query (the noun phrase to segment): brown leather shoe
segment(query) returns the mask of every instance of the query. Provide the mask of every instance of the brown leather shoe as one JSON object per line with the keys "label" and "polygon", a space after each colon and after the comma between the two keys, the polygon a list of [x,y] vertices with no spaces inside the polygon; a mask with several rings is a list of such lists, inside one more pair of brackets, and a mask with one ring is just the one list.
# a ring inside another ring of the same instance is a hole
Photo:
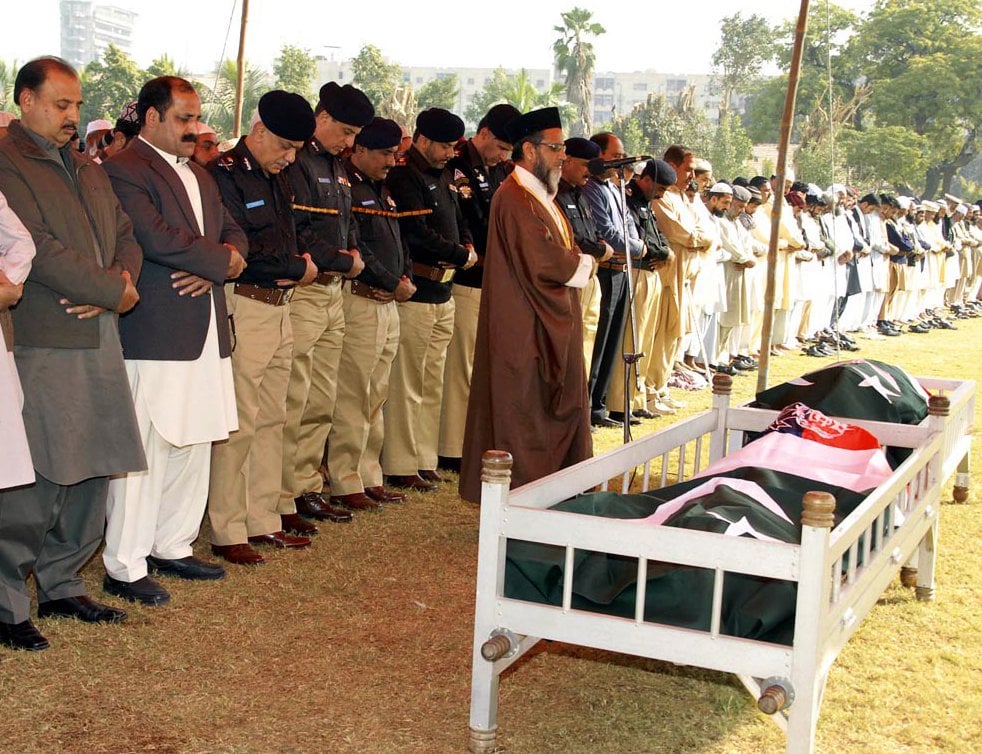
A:
{"label": "brown leather shoe", "polygon": [[211,549],[213,554],[231,563],[241,565],[258,565],[264,563],[265,561],[261,554],[247,544],[217,545],[212,544]]}
{"label": "brown leather shoe", "polygon": [[307,537],[318,534],[318,530],[316,526],[308,522],[298,514],[281,514],[281,524],[284,532],[294,534],[303,537]]}
{"label": "brown leather shoe", "polygon": [[443,481],[443,477],[435,470],[418,470],[418,476],[427,481],[434,483],[439,483]]}
{"label": "brown leather shoe", "polygon": [[314,492],[306,492],[295,498],[298,515],[306,517],[338,523],[346,523],[351,522],[353,517],[351,513],[331,505],[322,494]]}
{"label": "brown leather shoe", "polygon": [[353,510],[360,511],[378,511],[382,509],[381,503],[374,500],[363,493],[352,493],[346,495],[332,496],[330,500],[332,504]]}
{"label": "brown leather shoe", "polygon": [[282,531],[278,531],[261,535],[257,535],[248,537],[248,541],[252,544],[269,545],[277,548],[294,549],[300,549],[305,548],[311,545],[311,541],[308,537],[293,536]]}
{"label": "brown leather shoe", "polygon": [[382,486],[375,486],[364,488],[364,494],[371,499],[377,502],[384,503],[397,503],[405,501],[406,495],[402,493],[386,489]]}
{"label": "brown leather shoe", "polygon": [[388,477],[388,484],[393,487],[424,492],[432,492],[437,490],[437,484],[427,480],[417,475],[397,475]]}

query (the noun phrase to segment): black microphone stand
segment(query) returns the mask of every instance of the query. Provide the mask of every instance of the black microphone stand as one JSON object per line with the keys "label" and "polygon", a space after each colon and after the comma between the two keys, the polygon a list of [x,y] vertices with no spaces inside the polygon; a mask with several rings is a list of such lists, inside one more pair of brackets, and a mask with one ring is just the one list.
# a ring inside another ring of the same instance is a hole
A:
{"label": "black microphone stand", "polygon": [[[636,314],[635,307],[635,287],[636,281],[633,275],[633,266],[630,250],[628,228],[628,211],[626,203],[626,181],[621,171],[619,185],[622,215],[622,225],[624,237],[626,287],[629,316],[625,322],[622,334],[622,357],[624,364],[623,442],[627,445],[631,440],[630,420],[632,416],[630,383],[632,370],[635,376],[636,383],[640,382],[639,360],[646,355],[638,351]],[[629,351],[626,336],[628,327],[630,327],[631,341],[633,351]]]}

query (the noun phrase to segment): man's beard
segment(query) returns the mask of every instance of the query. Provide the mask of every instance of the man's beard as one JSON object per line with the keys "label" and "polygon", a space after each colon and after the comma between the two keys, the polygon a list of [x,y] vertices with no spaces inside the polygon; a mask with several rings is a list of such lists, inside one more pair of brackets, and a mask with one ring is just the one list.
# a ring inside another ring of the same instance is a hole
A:
{"label": "man's beard", "polygon": [[718,218],[722,218],[725,214],[723,210],[721,209],[715,208],[711,210],[712,215]]}
{"label": "man's beard", "polygon": [[536,159],[531,171],[534,176],[547,186],[551,194],[555,195],[558,191],[559,184],[561,176],[561,168],[557,168],[550,170],[546,167],[544,159]]}

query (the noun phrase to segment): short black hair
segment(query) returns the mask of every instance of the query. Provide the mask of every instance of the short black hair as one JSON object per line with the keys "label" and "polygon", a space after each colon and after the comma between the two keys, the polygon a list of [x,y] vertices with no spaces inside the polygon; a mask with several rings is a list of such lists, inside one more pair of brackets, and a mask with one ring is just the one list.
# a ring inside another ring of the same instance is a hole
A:
{"label": "short black hair", "polygon": [[14,92],[14,102],[20,106],[20,95],[25,90],[37,91],[47,79],[51,71],[57,71],[79,79],[77,71],[65,60],[56,56],[43,56],[32,60],[27,63],[19,70],[15,79]]}
{"label": "short black hair", "polygon": [[145,83],[139,93],[137,101],[137,111],[138,121],[141,128],[146,125],[146,116],[149,109],[154,108],[162,118],[166,112],[171,106],[173,102],[173,92],[178,91],[186,94],[195,93],[194,87],[185,79],[175,76],[160,76]]}
{"label": "short black hair", "polygon": [[599,132],[591,136],[590,140],[599,146],[602,152],[607,150],[610,140],[616,136],[611,132],[606,131],[602,132]]}
{"label": "short black hair", "polygon": [[664,151],[663,160],[673,165],[681,166],[684,163],[686,156],[693,154],[692,150],[680,144],[672,144]]}
{"label": "short black hair", "polygon": [[770,182],[766,176],[761,175],[757,175],[750,179],[749,184],[750,187],[758,188],[758,189],[762,186],[769,186]]}

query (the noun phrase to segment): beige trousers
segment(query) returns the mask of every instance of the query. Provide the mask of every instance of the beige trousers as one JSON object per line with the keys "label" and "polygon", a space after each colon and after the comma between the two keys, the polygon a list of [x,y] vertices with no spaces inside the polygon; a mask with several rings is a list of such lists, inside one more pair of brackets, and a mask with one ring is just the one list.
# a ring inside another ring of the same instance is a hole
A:
{"label": "beige trousers", "polygon": [[436,469],[444,374],[447,349],[453,333],[455,303],[452,298],[445,303],[437,304],[410,302],[397,304],[400,322],[399,348],[393,363],[388,400],[383,409],[384,427],[382,465],[385,475],[414,475],[418,470]]}
{"label": "beige trousers", "polygon": [[439,455],[451,458],[461,458],[474,356],[481,297],[481,289],[462,285],[453,285],[452,294],[455,307],[453,333],[447,354],[439,438]]}
{"label": "beige trousers", "polygon": [[588,380],[592,364],[593,351],[599,324],[601,297],[599,281],[594,273],[580,293],[583,323],[584,345],[584,362]]}
{"label": "beige trousers", "polygon": [[361,492],[367,487],[380,486],[383,482],[380,462],[383,440],[383,407],[388,395],[391,369],[399,344],[400,322],[396,302],[381,303],[351,294],[346,289],[343,298],[346,326],[338,375],[337,399],[328,445],[328,463],[332,495],[346,495]]}
{"label": "beige trousers", "polygon": [[281,502],[282,512],[289,512],[294,498],[305,492],[322,492],[323,482],[318,470],[323,457],[325,444],[332,426],[338,383],[338,371],[345,332],[345,325],[340,278],[328,285],[316,284],[297,288],[290,303],[290,317],[293,334],[293,355],[286,404],[286,422],[283,435],[283,460]]}
{"label": "beige trousers", "polygon": [[289,305],[272,306],[229,292],[227,296],[229,312],[234,319],[236,338],[232,361],[239,429],[231,434],[228,440],[213,444],[208,506],[214,544],[223,545],[245,543],[248,537],[281,531],[280,513],[296,511],[282,511],[279,504],[283,453],[283,431],[286,418],[286,402],[293,350]]}
{"label": "beige trousers", "polygon": [[[639,349],[645,356],[638,364],[639,380],[632,365],[630,369],[629,387],[631,396],[631,410],[640,410],[646,408],[647,394],[645,387],[649,361],[655,345],[655,330],[661,295],[661,283],[657,272],[636,269],[632,271],[635,282],[635,296],[634,300]],[[615,360],[612,372],[612,377],[607,398],[608,411],[624,412],[624,382],[625,364],[622,357]],[[621,340],[621,353],[627,350],[634,351],[629,320],[630,314],[628,311],[625,315],[625,330]]]}

